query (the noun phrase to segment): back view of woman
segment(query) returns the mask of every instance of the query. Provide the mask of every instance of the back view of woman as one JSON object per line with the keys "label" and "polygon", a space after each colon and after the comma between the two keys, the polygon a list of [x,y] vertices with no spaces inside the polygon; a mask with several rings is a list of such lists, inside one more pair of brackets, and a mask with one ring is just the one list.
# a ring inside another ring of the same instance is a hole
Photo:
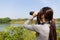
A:
{"label": "back view of woman", "polygon": [[[49,40],[57,40],[57,36],[56,29],[55,22],[53,18],[53,10],[51,8],[47,7],[44,8],[47,9],[48,9],[45,14],[46,14],[46,18],[50,21],[50,31],[49,36]],[[48,15],[48,16],[47,17],[47,15]],[[50,16],[50,17],[49,18],[49,16]]]}
{"label": "back view of woman", "polygon": [[[37,17],[37,20],[38,24],[41,24],[40,20],[41,20],[41,17],[39,17],[39,15],[44,14],[45,14],[45,17],[48,22],[49,20],[50,27],[49,40],[57,40],[57,36],[55,23],[53,19],[53,10],[49,7],[46,7],[42,8]],[[39,19],[39,18],[40,18],[40,19]]]}

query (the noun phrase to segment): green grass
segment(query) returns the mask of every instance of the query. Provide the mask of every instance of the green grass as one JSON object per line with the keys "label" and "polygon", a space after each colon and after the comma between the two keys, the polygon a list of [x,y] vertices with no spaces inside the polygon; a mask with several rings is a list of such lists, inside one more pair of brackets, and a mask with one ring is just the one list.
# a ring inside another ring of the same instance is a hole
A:
{"label": "green grass", "polygon": [[57,40],[60,40],[60,28],[55,30],[57,31]]}

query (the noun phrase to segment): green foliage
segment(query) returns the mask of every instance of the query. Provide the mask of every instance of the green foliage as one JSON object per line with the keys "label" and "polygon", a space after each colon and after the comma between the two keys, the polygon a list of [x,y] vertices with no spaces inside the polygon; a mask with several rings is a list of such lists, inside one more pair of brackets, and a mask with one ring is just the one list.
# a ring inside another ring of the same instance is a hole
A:
{"label": "green foliage", "polygon": [[21,27],[12,27],[11,26],[7,27],[3,32],[0,32],[0,40],[35,40],[35,32],[28,30],[26,30]]}
{"label": "green foliage", "polygon": [[32,31],[28,30],[24,30],[23,34],[24,38],[24,40],[35,40],[36,36],[35,35],[36,33]]}
{"label": "green foliage", "polygon": [[11,19],[7,17],[8,18],[0,18],[0,23],[8,23],[12,20]]}
{"label": "green foliage", "polygon": [[58,18],[56,19],[54,20],[59,23],[60,22],[60,18]]}
{"label": "green foliage", "polygon": [[60,40],[60,28],[56,30],[57,32],[57,40]]}

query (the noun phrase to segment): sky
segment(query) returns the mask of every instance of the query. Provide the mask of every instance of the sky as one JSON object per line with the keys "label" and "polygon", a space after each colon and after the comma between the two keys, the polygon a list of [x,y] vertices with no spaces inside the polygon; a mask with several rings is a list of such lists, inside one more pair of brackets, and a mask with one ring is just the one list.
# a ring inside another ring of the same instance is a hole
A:
{"label": "sky", "polygon": [[54,18],[60,18],[60,0],[0,0],[0,18],[3,18],[8,17],[12,19],[23,18],[29,18],[30,17],[29,12],[32,11],[39,11],[41,8],[46,7],[47,7],[47,6],[52,8],[54,12]]}

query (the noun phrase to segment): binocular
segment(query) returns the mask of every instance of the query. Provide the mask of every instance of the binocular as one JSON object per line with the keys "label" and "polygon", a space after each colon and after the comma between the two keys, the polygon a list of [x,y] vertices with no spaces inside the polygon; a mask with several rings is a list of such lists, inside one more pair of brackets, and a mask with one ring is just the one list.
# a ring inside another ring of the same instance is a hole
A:
{"label": "binocular", "polygon": [[30,13],[28,14],[33,15],[34,11],[30,11]]}

